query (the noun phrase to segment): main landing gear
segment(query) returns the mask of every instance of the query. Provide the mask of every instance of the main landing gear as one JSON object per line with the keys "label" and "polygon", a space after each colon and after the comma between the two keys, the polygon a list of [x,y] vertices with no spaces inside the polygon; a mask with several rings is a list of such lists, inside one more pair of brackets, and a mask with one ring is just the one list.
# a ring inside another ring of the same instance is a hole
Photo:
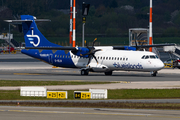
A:
{"label": "main landing gear", "polygon": [[155,77],[156,76],[158,72],[156,71],[152,71],[151,74],[151,76]]}
{"label": "main landing gear", "polygon": [[83,69],[82,71],[81,69],[81,75],[88,75],[89,74],[89,70],[87,70]]}
{"label": "main landing gear", "polygon": [[112,71],[108,71],[110,72],[105,72],[105,75],[110,75],[108,76],[112,75]]}
{"label": "main landing gear", "polygon": [[[89,70],[87,70],[83,69],[82,71],[81,69],[81,75],[88,75],[89,74]],[[104,72],[105,75],[110,76],[112,75],[112,71],[108,71],[110,72]]]}

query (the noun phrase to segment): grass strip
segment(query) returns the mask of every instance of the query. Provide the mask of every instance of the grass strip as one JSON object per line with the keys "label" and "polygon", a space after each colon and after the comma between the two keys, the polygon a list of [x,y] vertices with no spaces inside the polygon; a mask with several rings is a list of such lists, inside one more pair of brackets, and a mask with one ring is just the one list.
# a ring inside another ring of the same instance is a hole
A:
{"label": "grass strip", "polygon": [[[51,102],[47,101],[41,102],[28,102],[24,101],[22,102],[20,101],[19,104],[15,102],[0,102],[0,105],[23,106],[37,106],[56,107],[80,107],[99,108],[120,108],[139,109],[180,109],[180,103],[139,103],[123,102],[125,103],[119,102],[96,102],[98,103],[91,102],[93,103],[85,102],[67,102],[63,101],[63,103],[59,98],[59,102]],[[156,99],[175,98],[180,98],[180,89],[124,89],[122,90],[108,90],[108,99]],[[41,97],[24,97],[20,96],[20,92],[19,90],[15,90],[13,91],[0,91],[0,100],[56,100],[58,99],[49,99]],[[68,90],[68,98],[69,100],[74,99],[74,91],[76,90]],[[87,90],[81,90],[84,91],[89,91]]]}
{"label": "grass strip", "polygon": [[108,98],[111,99],[158,99],[173,98],[180,98],[180,89],[121,89],[117,90],[108,90]]}
{"label": "grass strip", "polygon": [[[118,89],[116,90],[108,90],[108,99],[161,99],[176,98],[180,98],[180,89]],[[0,100],[58,100],[56,99],[49,99],[42,97],[24,97],[20,96],[20,91],[18,90],[13,90],[7,91],[1,90],[0,93]],[[68,90],[68,99],[74,99],[74,91],[76,91],[76,90]],[[89,90],[79,90],[81,91],[87,91]]]}
{"label": "grass strip", "polygon": [[115,82],[95,82],[79,81],[30,81],[16,80],[17,81],[9,80],[0,80],[0,86],[41,86],[56,85],[79,85],[94,84],[102,84],[117,83]]}

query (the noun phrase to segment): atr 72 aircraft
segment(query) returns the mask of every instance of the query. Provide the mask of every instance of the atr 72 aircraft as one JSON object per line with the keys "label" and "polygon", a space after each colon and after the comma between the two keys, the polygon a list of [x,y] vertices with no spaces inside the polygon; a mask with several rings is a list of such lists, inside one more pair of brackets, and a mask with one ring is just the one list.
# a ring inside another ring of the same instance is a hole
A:
{"label": "atr 72 aircraft", "polygon": [[151,52],[145,51],[136,51],[137,48],[164,46],[173,45],[171,44],[160,45],[132,46],[112,46],[96,47],[94,46],[96,39],[94,41],[92,47],[90,47],[86,45],[86,47],[68,47],[62,46],[49,42],[42,34],[38,29],[36,25],[35,21],[42,21],[37,19],[36,18],[36,17],[29,15],[21,15],[21,20],[4,20],[7,22],[22,22],[22,26],[25,40],[26,48],[21,51],[22,53],[35,58],[41,60],[54,66],[60,67],[71,68],[79,68],[81,72],[81,75],[88,75],[89,72],[104,72],[106,76],[107,75],[112,75],[112,72],[115,71],[121,70],[126,71],[137,71],[150,72],[152,76],[156,76],[158,70],[161,70],[164,66],[163,62],[157,57],[157,55]]}

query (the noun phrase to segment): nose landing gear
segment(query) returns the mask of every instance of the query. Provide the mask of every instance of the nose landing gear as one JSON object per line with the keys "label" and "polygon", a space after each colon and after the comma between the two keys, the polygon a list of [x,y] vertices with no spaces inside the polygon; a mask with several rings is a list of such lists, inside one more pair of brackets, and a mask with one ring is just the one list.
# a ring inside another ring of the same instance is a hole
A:
{"label": "nose landing gear", "polygon": [[155,77],[156,76],[158,72],[156,71],[152,71],[151,74],[152,77]]}

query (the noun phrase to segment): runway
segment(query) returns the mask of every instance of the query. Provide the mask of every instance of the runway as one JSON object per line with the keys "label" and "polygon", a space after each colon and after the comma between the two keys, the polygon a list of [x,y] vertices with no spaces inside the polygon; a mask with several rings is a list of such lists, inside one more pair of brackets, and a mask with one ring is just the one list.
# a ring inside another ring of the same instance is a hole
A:
{"label": "runway", "polygon": [[[164,69],[160,71],[156,77],[151,77],[150,73],[138,72],[132,72],[124,71],[114,72],[112,76],[106,76],[102,73],[91,73],[87,76],[81,76],[79,69],[52,68],[52,66],[32,58],[22,54],[9,55],[0,55],[0,80],[33,80],[40,81],[44,80],[49,81],[119,81],[119,83],[113,84],[103,85],[99,85],[63,86],[46,86],[48,90],[61,89],[68,90],[72,89],[73,90],[95,88],[118,89],[143,89],[152,88],[156,89],[173,88],[180,88],[180,74],[179,69]],[[42,119],[47,120],[51,119],[55,120],[64,119],[68,120],[77,119],[82,120],[80,119],[95,120],[93,119],[106,120],[112,119],[114,120],[118,119],[125,120],[129,119],[138,120],[152,120],[159,120],[180,119],[179,110],[165,110],[129,109],[116,109],[94,108],[70,108],[48,107],[37,107],[7,106],[0,106],[0,113],[1,119],[14,120],[31,120],[32,118],[36,120]],[[165,100],[129,100],[129,102],[134,102],[143,101],[147,103],[147,101],[152,102],[161,102],[167,103],[168,100],[171,103],[179,103],[179,99],[169,99]],[[19,87],[0,87],[0,90],[15,90],[19,89]],[[122,102],[127,102],[127,100],[122,100]]]}
{"label": "runway", "polygon": [[56,68],[52,68],[53,66],[47,64],[42,62],[2,62],[4,63],[0,63],[0,79],[11,80],[56,80],[60,81],[69,80],[76,80],[95,81],[130,81],[128,82],[143,81],[180,81],[179,78],[180,76],[179,69],[164,69],[160,71],[159,72],[156,77],[151,77],[150,72],[143,72],[123,71],[114,71],[112,76],[105,76],[104,73],[95,73],[90,72],[88,76],[84,76],[80,75],[80,73],[79,69]]}
{"label": "runway", "polygon": [[157,110],[137,109],[116,109],[96,108],[71,108],[51,107],[30,107],[12,106],[0,106],[0,115],[2,120],[8,119],[6,120],[25,120],[23,119],[30,120],[38,120],[40,119],[47,120],[51,119],[56,120],[63,119],[70,120],[74,119],[83,120],[85,119],[90,120],[96,120],[94,119],[103,120],[111,120],[109,119],[118,120],[120,119],[123,120],[131,119],[136,120],[169,120],[169,119],[173,120],[180,119],[180,111],[178,110]]}
{"label": "runway", "polygon": [[[52,68],[52,66],[46,63],[37,60],[25,55],[21,54],[14,54],[4,55],[4,54],[0,56],[0,80],[20,80],[51,81],[116,81],[120,82],[116,84],[104,85],[92,85],[70,86],[46,86],[47,88],[51,90],[56,89],[61,89],[65,90],[69,89],[86,89],[93,88],[114,89],[142,89],[151,88],[155,89],[176,88],[180,88],[180,70],[178,69],[164,69],[160,70],[156,77],[151,77],[149,72],[144,72],[122,71],[115,71],[112,76],[106,76],[102,73],[91,73],[87,76],[81,76],[80,73],[79,69],[56,68]],[[20,88],[18,87],[9,87],[8,89],[11,90],[16,90]],[[1,90],[7,89],[7,86],[6,88],[2,87],[0,87],[0,91]]]}

